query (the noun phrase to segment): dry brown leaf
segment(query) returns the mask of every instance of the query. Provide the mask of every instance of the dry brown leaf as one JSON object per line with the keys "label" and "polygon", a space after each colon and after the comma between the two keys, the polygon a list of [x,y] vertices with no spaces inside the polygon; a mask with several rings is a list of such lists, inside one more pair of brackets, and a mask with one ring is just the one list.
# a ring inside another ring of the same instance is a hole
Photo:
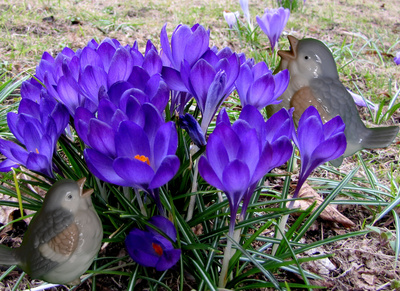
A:
{"label": "dry brown leaf", "polygon": [[370,285],[374,285],[375,277],[374,275],[366,274],[361,274],[361,276],[364,280],[364,281]]}
{"label": "dry brown leaf", "polygon": [[[299,193],[298,197],[311,197],[303,200],[298,200],[294,202],[293,208],[300,208],[301,210],[305,210],[312,204],[316,201],[317,204],[313,211],[320,205],[323,201],[322,197],[311,187],[306,183],[302,187]],[[328,205],[322,212],[320,216],[322,219],[339,223],[346,227],[352,227],[356,225],[353,222],[343,215],[334,207],[332,205]]]}

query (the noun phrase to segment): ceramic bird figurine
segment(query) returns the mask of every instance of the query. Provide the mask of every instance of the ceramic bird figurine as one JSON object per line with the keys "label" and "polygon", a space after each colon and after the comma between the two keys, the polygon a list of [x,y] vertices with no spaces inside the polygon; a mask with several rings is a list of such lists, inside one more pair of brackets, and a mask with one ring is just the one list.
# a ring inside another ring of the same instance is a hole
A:
{"label": "ceramic bird figurine", "polygon": [[17,265],[32,277],[53,283],[75,285],[80,283],[80,277],[90,266],[100,248],[103,235],[102,224],[92,204],[91,195],[94,189],[83,190],[86,177],[76,181],[70,180],[61,180],[54,184],[46,195],[42,207],[36,214],[29,225],[20,247],[13,249],[0,245],[0,265]]}
{"label": "ceramic bird figurine", "polygon": [[354,101],[350,94],[340,81],[335,62],[331,52],[323,43],[315,39],[305,39],[299,40],[292,36],[288,36],[291,47],[290,51],[284,51],[280,50],[278,54],[282,59],[277,71],[288,69],[290,73],[290,81],[286,90],[278,99],[282,99],[282,103],[270,106],[267,110],[269,114],[273,114],[283,107],[287,109],[294,107],[293,117],[296,124],[300,117],[307,108],[312,105],[318,110],[324,123],[336,116],[340,115],[346,125],[345,132],[347,143],[347,147],[343,156],[336,160],[332,161],[333,166],[338,166],[342,163],[343,157],[351,155],[362,149],[381,148],[388,146],[394,139],[400,129],[396,126],[373,128],[367,128],[361,120]]}

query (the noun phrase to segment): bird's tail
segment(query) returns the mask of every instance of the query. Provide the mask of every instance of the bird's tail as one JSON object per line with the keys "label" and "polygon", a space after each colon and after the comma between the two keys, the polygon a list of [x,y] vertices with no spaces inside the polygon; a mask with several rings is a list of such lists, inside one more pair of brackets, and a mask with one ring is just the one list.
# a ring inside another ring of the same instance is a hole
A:
{"label": "bird's tail", "polygon": [[395,126],[389,126],[391,127],[386,127],[368,128],[368,130],[369,134],[367,135],[362,143],[364,148],[370,148],[368,149],[377,148],[383,148],[389,146],[393,141],[396,137],[399,131],[399,127]]}
{"label": "bird's tail", "polygon": [[19,263],[15,255],[15,250],[2,245],[0,245],[0,265],[15,265]]}

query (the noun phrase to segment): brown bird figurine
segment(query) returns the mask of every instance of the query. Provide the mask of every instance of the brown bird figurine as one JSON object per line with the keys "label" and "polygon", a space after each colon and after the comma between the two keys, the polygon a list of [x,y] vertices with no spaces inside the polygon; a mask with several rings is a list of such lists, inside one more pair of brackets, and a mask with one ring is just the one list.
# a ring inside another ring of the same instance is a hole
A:
{"label": "brown bird figurine", "polygon": [[80,283],[80,277],[91,265],[100,248],[103,235],[102,224],[92,204],[91,195],[94,189],[83,190],[86,177],[76,181],[70,180],[62,180],[55,183],[46,194],[42,207],[33,218],[29,225],[20,247],[13,249],[0,245],[0,265],[17,265],[32,277],[53,283],[75,285]]}
{"label": "brown bird figurine", "polygon": [[290,74],[290,81],[286,90],[278,99],[283,101],[278,104],[270,106],[267,110],[270,115],[276,112],[283,107],[287,109],[294,107],[293,119],[297,124],[300,117],[307,108],[312,105],[318,110],[324,123],[336,116],[340,115],[346,125],[345,132],[347,143],[347,147],[343,156],[331,162],[335,166],[340,166],[344,157],[349,156],[362,149],[380,148],[387,147],[395,138],[399,130],[398,126],[367,128],[361,120],[354,101],[350,94],[340,81],[335,61],[329,48],[320,41],[310,38],[299,40],[292,36],[288,36],[291,47],[290,51],[284,51],[280,50],[277,54],[281,57],[281,61],[277,71],[288,69]]}

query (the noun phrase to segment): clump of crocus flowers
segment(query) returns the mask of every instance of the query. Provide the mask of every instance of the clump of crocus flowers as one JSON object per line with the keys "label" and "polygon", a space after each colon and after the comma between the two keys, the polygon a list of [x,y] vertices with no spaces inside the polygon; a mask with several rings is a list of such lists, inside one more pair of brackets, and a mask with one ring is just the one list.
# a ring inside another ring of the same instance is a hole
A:
{"label": "clump of crocus flowers", "polygon": [[[338,116],[324,125],[315,109],[307,109],[300,121],[296,134],[292,118],[292,110],[283,109],[266,120],[260,110],[269,105],[277,103],[277,98],[285,91],[289,81],[287,70],[274,75],[264,62],[259,63],[227,48],[218,49],[210,46],[210,31],[198,24],[191,27],[179,24],[168,39],[166,24],[161,30],[159,51],[149,40],[143,55],[136,44],[123,46],[117,40],[106,38],[100,44],[93,40],[84,48],[76,51],[66,48],[54,58],[45,52],[33,78],[23,83],[21,91],[22,98],[18,113],[8,113],[8,124],[18,143],[0,139],[0,151],[7,159],[0,164],[0,171],[8,171],[14,167],[23,166],[50,178],[55,178],[57,173],[61,174],[52,161],[58,138],[72,128],[82,143],[84,160],[90,173],[103,182],[133,189],[141,206],[140,192],[157,204],[159,215],[148,218],[145,208],[141,214],[149,220],[145,229],[135,227],[126,237],[126,247],[131,257],[140,265],[163,271],[175,266],[181,255],[181,250],[177,248],[177,231],[173,223],[168,219],[159,194],[160,187],[166,187],[179,171],[182,164],[176,152],[182,145],[178,137],[177,124],[188,133],[197,150],[205,147],[205,152],[194,165],[192,192],[196,192],[197,173],[212,186],[224,193],[230,208],[229,236],[233,237],[238,213],[240,222],[244,219],[251,198],[260,180],[274,168],[283,165],[292,155],[292,139],[299,149],[302,162],[299,183],[299,189],[313,169],[322,163],[338,157],[346,146],[343,123]],[[223,103],[235,89],[240,97],[242,110],[238,119],[232,123]],[[287,16],[278,29],[269,28],[268,33],[274,32],[271,42],[272,49],[288,16],[287,11],[277,10]],[[224,287],[227,264],[232,254],[228,249],[221,273],[220,287]],[[198,116],[186,104],[194,99]],[[277,17],[266,11],[263,22]],[[215,128],[210,125],[216,116]],[[179,116],[174,122],[172,117]]]}

